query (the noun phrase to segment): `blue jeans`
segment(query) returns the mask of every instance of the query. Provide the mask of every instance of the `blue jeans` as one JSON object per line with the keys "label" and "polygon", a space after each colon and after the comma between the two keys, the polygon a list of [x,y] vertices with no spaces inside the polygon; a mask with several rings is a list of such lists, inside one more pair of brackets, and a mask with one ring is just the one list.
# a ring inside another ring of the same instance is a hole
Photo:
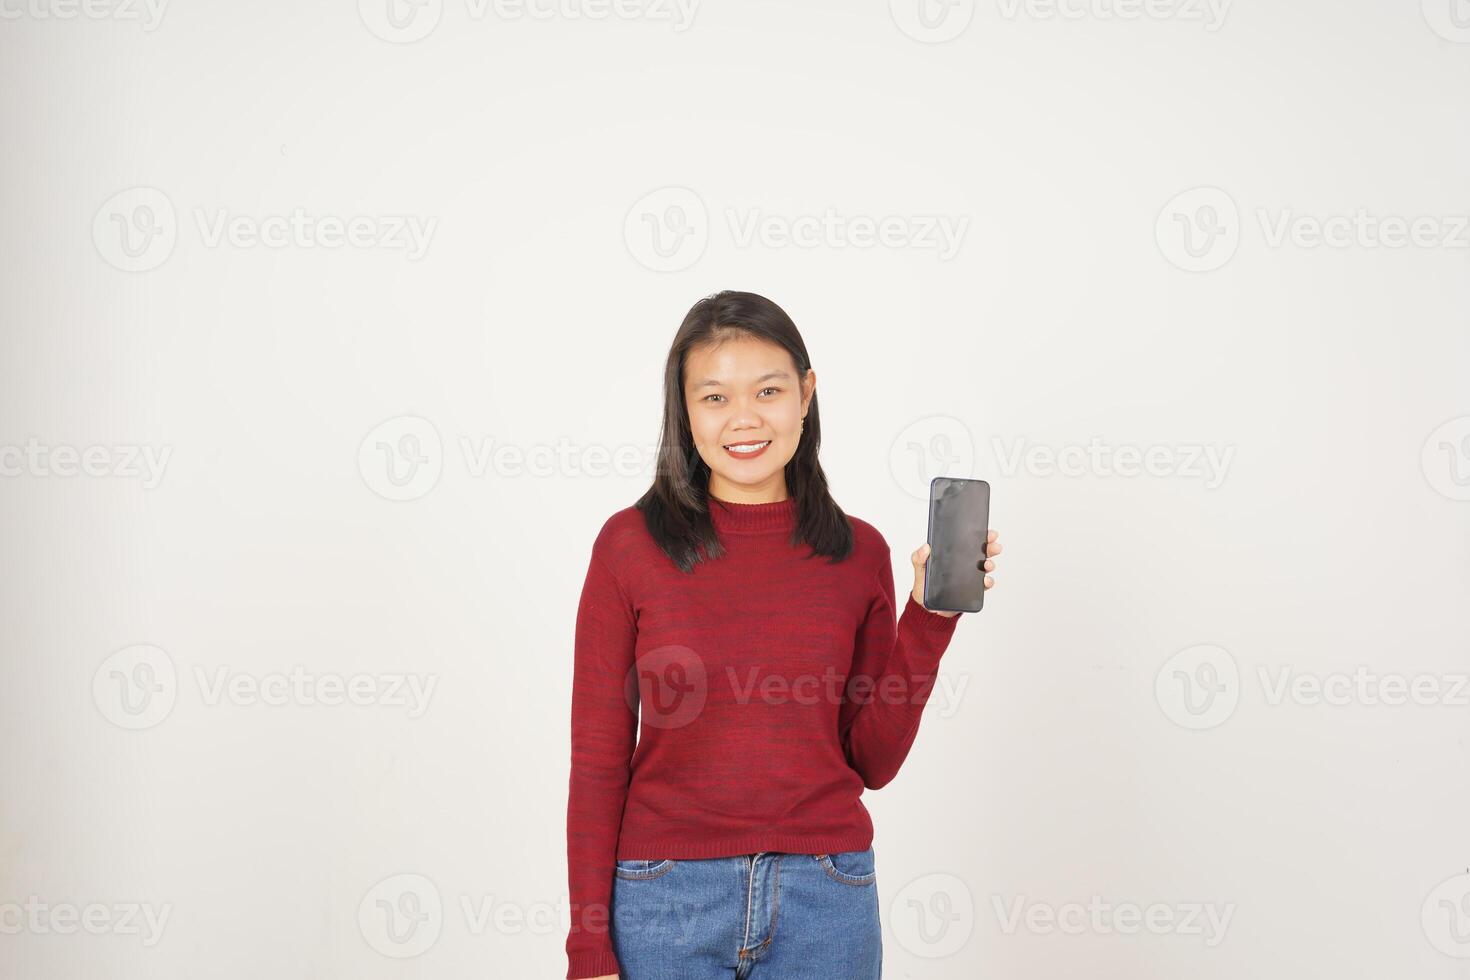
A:
{"label": "blue jeans", "polygon": [[869,849],[821,855],[773,852],[705,859],[617,860],[609,921],[611,937],[625,980],[881,980],[882,945],[874,851]]}

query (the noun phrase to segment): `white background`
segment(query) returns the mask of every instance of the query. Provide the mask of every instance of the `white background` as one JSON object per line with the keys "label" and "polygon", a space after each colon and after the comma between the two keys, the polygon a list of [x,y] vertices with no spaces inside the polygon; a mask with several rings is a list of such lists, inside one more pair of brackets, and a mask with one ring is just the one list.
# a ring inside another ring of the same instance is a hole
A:
{"label": "white background", "polygon": [[[900,778],[872,795],[889,978],[1470,977],[1469,707],[1463,614],[1470,570],[1470,417],[1464,97],[1470,77],[1470,9],[1461,1],[1140,4],[936,3],[922,22],[915,3],[704,1],[691,11],[628,0],[631,18],[539,3],[542,19],[459,0],[404,9],[395,29],[383,1],[77,7],[60,0],[2,0],[0,297],[0,645],[0,973],[21,978],[564,977],[566,787],[573,617],[593,535],[646,488],[653,469],[589,475],[598,450],[652,450],[666,348],[689,305],[722,287],[762,292],[790,312],[810,347],[823,409],[823,462],[841,507],[881,528],[894,550],[900,587],[926,524],[921,488],[936,472],[988,478],[1005,551],[983,614],[965,618],[944,661],[945,680]],[[1354,687],[1340,705],[1272,691],[1279,678],[1347,676],[1361,667],[1370,679],[1430,677],[1440,700],[1390,705]],[[371,703],[333,705],[294,690],[276,705],[215,681],[260,682],[295,670],[366,685]],[[298,211],[313,222],[363,219],[363,243],[329,247],[330,232],[253,245],[248,231]],[[1106,916],[1067,932],[1047,919],[1085,904],[1162,906],[1168,928],[1127,932]],[[1062,473],[1044,459],[1086,447],[1160,449],[1161,469],[1129,476],[1094,460]],[[379,448],[418,435],[424,477],[397,488]],[[1203,657],[1229,713],[1192,714]],[[806,246],[779,237],[831,212],[844,230]],[[421,712],[387,695],[404,674],[435,685]],[[1383,222],[1427,220],[1420,243],[1382,245]],[[478,453],[567,451],[535,472]],[[397,245],[395,215],[430,229],[420,255]],[[951,255],[921,232],[937,220],[966,229]],[[123,915],[129,904],[168,915],[160,937]],[[853,227],[887,218],[895,238],[865,247]],[[387,917],[407,896],[424,914],[413,930]],[[69,470],[57,447],[93,451],[91,473]],[[1187,461],[1206,449],[1229,459],[1214,478]],[[99,902],[95,935],[65,917]],[[1190,906],[1231,916],[1220,936]],[[1347,232],[1334,246],[1310,238],[1322,224]]]}

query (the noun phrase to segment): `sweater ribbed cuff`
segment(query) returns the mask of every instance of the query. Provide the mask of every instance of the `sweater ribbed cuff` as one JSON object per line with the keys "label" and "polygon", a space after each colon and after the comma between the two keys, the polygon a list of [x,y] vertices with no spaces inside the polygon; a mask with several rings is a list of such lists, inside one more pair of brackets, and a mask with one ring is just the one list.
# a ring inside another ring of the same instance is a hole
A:
{"label": "sweater ribbed cuff", "polygon": [[566,980],[581,980],[619,974],[620,968],[615,955],[610,946],[606,949],[590,953],[581,953],[569,955],[569,967]]}
{"label": "sweater ribbed cuff", "polygon": [[901,619],[906,619],[927,630],[940,631],[952,631],[964,613],[959,612],[952,616],[947,616],[928,610],[920,603],[914,599],[912,592],[910,592],[904,609],[901,615]]}

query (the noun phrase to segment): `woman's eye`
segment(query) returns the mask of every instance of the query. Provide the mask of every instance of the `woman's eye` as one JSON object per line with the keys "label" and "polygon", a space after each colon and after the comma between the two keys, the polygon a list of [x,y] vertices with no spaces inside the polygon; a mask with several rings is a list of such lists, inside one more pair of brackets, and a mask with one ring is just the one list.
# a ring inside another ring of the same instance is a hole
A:
{"label": "woman's eye", "polygon": [[[723,396],[718,394],[711,394],[704,397],[702,400],[707,402],[712,399],[723,398]],[[762,388],[760,392],[762,394],[767,391],[778,392],[782,389],[775,387]]]}

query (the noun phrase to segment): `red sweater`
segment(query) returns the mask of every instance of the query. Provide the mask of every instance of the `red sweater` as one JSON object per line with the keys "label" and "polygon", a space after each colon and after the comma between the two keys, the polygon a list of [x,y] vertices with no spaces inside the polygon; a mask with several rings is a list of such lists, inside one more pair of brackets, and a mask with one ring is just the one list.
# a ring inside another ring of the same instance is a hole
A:
{"label": "red sweater", "polygon": [[795,499],[739,505],[710,499],[711,521],[727,553],[683,574],[655,544],[638,509],[627,507],[608,518],[593,545],[576,621],[567,830],[571,926],[566,945],[569,980],[619,973],[608,928],[615,859],[711,858],[766,851],[826,853],[866,849],[873,841],[873,824],[859,796],[891,781],[911,748],[941,659],[960,618],[929,613],[907,593],[899,616],[889,547],[876,528],[850,516],[855,550],[838,564],[787,542],[795,523]]}

